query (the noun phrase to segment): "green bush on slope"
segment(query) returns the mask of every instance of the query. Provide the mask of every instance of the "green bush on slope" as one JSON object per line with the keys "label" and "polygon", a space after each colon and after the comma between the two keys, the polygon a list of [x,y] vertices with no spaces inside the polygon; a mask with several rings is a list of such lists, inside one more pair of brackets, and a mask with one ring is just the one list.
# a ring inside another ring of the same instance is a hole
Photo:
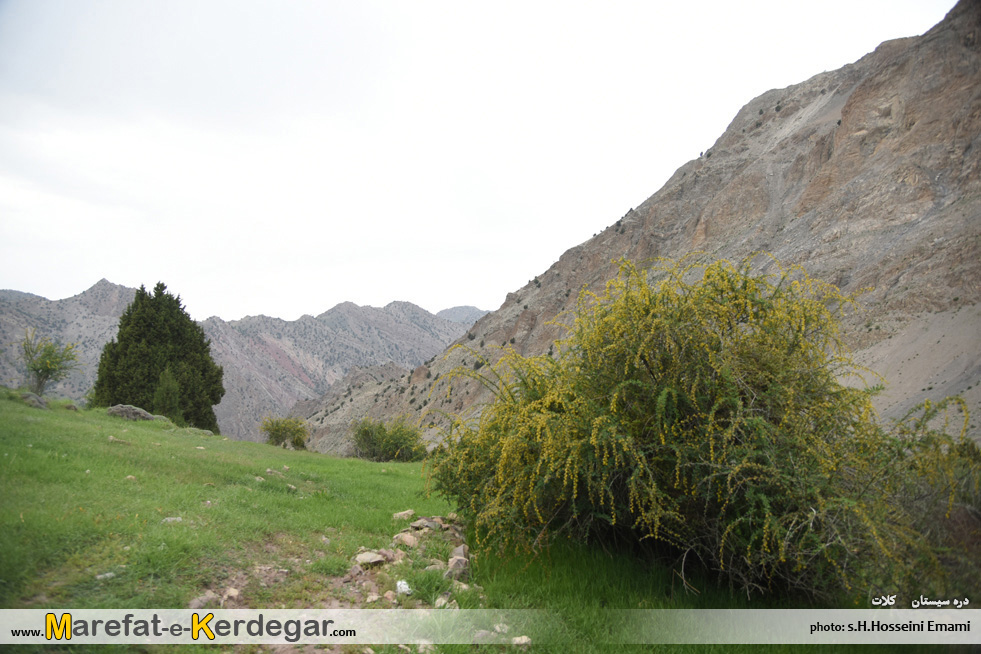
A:
{"label": "green bush on slope", "polygon": [[790,589],[821,597],[870,589],[937,588],[945,581],[937,538],[924,525],[948,513],[967,484],[977,490],[979,464],[960,454],[972,446],[930,425],[965,408],[958,398],[923,406],[886,432],[876,421],[870,400],[876,390],[842,386],[840,377],[858,371],[839,339],[839,315],[854,300],[796,268],[784,269],[772,261],[773,274],[752,274],[753,258],[736,266],[726,260],[704,265],[683,261],[656,268],[657,282],[626,262],[601,296],[582,294],[574,326],[558,357],[523,357],[509,349],[487,377],[465,368],[455,374],[476,377],[495,388],[496,399],[473,425],[458,420],[429,462],[430,487],[470,514],[481,538],[507,549],[535,548],[560,535],[584,540],[628,537],[668,545],[682,561],[699,560],[733,586],[747,592]]}
{"label": "green bush on slope", "polygon": [[356,456],[370,461],[419,461],[426,457],[426,449],[421,439],[420,430],[407,423],[404,419],[399,419],[387,424],[367,418],[355,423],[352,429]]}

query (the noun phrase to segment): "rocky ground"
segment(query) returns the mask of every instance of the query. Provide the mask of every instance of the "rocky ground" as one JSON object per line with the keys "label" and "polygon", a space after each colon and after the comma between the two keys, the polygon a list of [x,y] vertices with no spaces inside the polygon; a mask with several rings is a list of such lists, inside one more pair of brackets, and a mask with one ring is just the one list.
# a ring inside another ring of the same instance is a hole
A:
{"label": "rocky ground", "polygon": [[[486,600],[481,587],[470,583],[470,550],[464,539],[464,526],[457,515],[416,517],[414,509],[393,514],[393,529],[406,525],[394,533],[390,547],[377,549],[361,548],[344,574],[326,577],[313,608],[334,609],[414,609],[423,608],[460,610],[460,602],[482,608]],[[264,588],[284,582],[294,571],[280,565],[281,547],[274,541],[266,545],[262,552],[256,552],[250,565],[236,570],[230,570],[225,578],[189,602],[188,609],[217,608],[226,609],[253,608],[247,588]],[[448,583],[448,589],[438,594],[430,604],[405,578],[412,571],[438,572]],[[501,623],[492,630],[477,631],[472,638],[475,644],[531,645],[531,640],[526,636],[511,633],[509,625]],[[336,646],[332,647],[281,645],[268,648],[277,652],[326,652],[337,653],[355,651],[371,654],[375,651],[369,646]],[[396,645],[399,650],[409,652],[438,652],[438,646],[428,643],[422,643],[414,646]],[[295,566],[310,565],[313,561],[292,559]],[[321,538],[328,543],[332,529]]]}

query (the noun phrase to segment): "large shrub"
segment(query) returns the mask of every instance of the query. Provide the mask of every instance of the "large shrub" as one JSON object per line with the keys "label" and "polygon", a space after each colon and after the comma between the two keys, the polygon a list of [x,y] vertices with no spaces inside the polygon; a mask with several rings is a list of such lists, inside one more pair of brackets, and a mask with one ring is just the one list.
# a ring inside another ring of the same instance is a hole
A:
{"label": "large shrub", "polygon": [[[889,433],[877,424],[870,400],[876,389],[851,388],[839,380],[857,372],[839,338],[839,314],[853,300],[796,268],[784,270],[774,261],[756,258],[736,266],[724,260],[709,265],[667,264],[652,271],[656,282],[627,263],[601,296],[583,295],[576,312],[575,323],[558,356],[521,357],[509,349],[487,376],[462,368],[456,374],[478,377],[495,389],[496,399],[473,424],[457,420],[443,445],[431,454],[430,486],[470,514],[481,538],[508,548],[537,546],[560,534],[581,539],[628,538],[658,542],[674,551],[680,561],[698,561],[747,593],[783,587],[825,597],[846,590],[893,589],[914,583],[943,581],[936,541],[924,535],[923,525],[948,513],[961,484],[978,481],[978,465],[955,453],[955,439],[931,426],[950,409],[963,410],[963,402],[929,405],[907,417]],[[772,269],[771,274],[752,274],[753,263]]]}
{"label": "large shrub", "polygon": [[426,456],[426,448],[422,441],[420,430],[409,424],[403,419],[398,419],[388,424],[368,418],[364,418],[352,427],[356,457],[373,461],[420,461]]}

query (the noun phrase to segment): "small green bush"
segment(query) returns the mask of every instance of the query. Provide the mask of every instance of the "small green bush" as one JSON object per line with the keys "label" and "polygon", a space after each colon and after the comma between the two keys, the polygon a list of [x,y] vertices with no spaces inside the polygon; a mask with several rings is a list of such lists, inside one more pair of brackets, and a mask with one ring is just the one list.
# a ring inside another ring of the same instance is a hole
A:
{"label": "small green bush", "polygon": [[772,274],[752,274],[759,259],[747,259],[738,267],[725,260],[704,266],[683,261],[657,268],[658,282],[626,263],[601,297],[582,294],[572,330],[556,357],[522,357],[510,349],[487,373],[461,368],[454,374],[479,379],[497,394],[475,424],[457,420],[442,445],[430,454],[430,487],[469,514],[479,539],[513,551],[537,548],[558,536],[604,542],[625,538],[659,544],[685,563],[700,562],[732,587],[748,592],[797,591],[824,599],[870,592],[939,590],[946,580],[939,525],[962,498],[978,495],[979,462],[960,452],[973,452],[938,423],[965,409],[959,398],[923,406],[887,430],[876,422],[870,399],[877,390],[842,386],[841,377],[859,373],[839,340],[840,313],[854,300],[796,267],[785,271],[774,261],[763,262]]}
{"label": "small green bush", "polygon": [[56,382],[66,378],[71,371],[79,367],[77,345],[73,344],[63,345],[53,342],[47,337],[39,338],[35,328],[25,330],[25,338],[20,344],[22,357],[28,374],[28,388],[31,393],[41,396],[49,383]]}
{"label": "small green bush", "polygon": [[261,429],[267,436],[267,443],[277,446],[285,447],[289,446],[295,449],[306,449],[305,444],[308,437],[306,422],[297,417],[275,418],[268,416],[263,419]]}
{"label": "small green bush", "polygon": [[381,421],[375,421],[369,418],[365,418],[353,425],[353,439],[355,447],[355,455],[360,458],[375,461],[419,461],[426,457],[426,448],[422,441],[420,430],[400,418],[387,425]]}

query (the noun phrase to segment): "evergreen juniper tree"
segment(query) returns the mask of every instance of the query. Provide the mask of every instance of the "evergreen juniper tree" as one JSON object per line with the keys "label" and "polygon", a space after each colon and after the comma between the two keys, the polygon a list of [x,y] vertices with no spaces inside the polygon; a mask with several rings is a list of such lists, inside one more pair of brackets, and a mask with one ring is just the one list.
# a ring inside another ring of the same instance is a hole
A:
{"label": "evergreen juniper tree", "polygon": [[184,426],[183,414],[180,402],[180,388],[168,364],[161,374],[156,388],[154,392],[153,405],[153,412],[170,418],[176,425]]}
{"label": "evergreen juniper tree", "polygon": [[211,358],[210,345],[201,327],[189,317],[179,298],[167,292],[165,285],[160,281],[150,295],[142,285],[121,317],[117,337],[105,345],[101,356],[94,392],[94,404],[105,406],[123,403],[149,408],[155,407],[158,388],[164,383],[169,387],[161,391],[161,397],[174,392],[171,381],[162,379],[168,367],[179,398],[178,410],[187,424],[217,432],[219,427],[212,407],[219,402],[225,391],[222,383],[223,371]]}

